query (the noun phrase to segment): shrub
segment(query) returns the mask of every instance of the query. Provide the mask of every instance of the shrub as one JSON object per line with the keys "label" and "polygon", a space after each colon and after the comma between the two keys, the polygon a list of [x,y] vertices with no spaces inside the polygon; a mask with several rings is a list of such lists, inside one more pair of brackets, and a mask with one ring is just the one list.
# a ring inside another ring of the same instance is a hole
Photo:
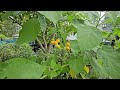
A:
{"label": "shrub", "polygon": [[0,47],[0,59],[3,61],[5,61],[12,58],[18,58],[16,57],[27,58],[25,59],[29,58],[34,55],[34,52],[32,51],[32,47],[27,44],[18,45],[13,43],[8,43],[10,44],[2,44]]}

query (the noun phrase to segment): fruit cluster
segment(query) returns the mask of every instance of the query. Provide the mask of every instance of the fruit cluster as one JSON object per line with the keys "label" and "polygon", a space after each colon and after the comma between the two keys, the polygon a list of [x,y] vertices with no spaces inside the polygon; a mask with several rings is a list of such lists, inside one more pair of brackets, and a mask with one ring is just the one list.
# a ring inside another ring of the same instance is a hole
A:
{"label": "fruit cluster", "polygon": [[70,43],[68,41],[66,44],[66,47],[65,47],[67,51],[70,51]]}
{"label": "fruit cluster", "polygon": [[55,45],[55,47],[60,49],[61,48],[59,44],[60,43],[60,39],[55,39],[57,40],[52,40],[51,43],[53,45]]}
{"label": "fruit cluster", "polygon": [[[55,39],[57,40],[52,39],[51,42],[52,45],[56,45],[54,46],[59,49],[62,47],[58,44],[60,44],[60,39]],[[65,46],[65,48],[68,52],[69,51],[71,50],[70,46],[70,42],[67,42]]]}

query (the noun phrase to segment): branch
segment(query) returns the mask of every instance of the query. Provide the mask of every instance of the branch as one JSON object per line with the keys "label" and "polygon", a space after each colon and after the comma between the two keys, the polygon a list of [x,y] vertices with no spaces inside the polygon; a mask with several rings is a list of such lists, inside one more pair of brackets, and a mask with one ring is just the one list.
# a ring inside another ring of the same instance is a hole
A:
{"label": "branch", "polygon": [[46,51],[42,45],[39,39],[38,38],[37,36],[36,38],[38,43],[43,51],[46,52]]}
{"label": "branch", "polygon": [[45,39],[45,33],[46,31],[44,29],[43,34],[43,39],[45,47],[46,51],[47,49],[47,43]]}
{"label": "branch", "polygon": [[[51,43],[49,46],[48,53],[50,53],[52,47]],[[55,34],[53,34],[52,38],[56,37],[55,36]]]}
{"label": "branch", "polygon": [[[104,43],[113,33],[113,29],[112,31],[105,40]],[[115,25],[114,28],[116,27]]]}
{"label": "branch", "polygon": [[[50,43],[49,46],[48,53],[50,53],[52,46]],[[55,36],[55,32],[52,37],[53,39]],[[55,27],[57,27],[57,24],[54,24]]]}
{"label": "branch", "polygon": [[[97,27],[101,24],[99,23],[101,19],[105,16],[106,12],[104,15],[99,18],[96,26]],[[101,16],[101,11],[100,14]]]}
{"label": "branch", "polygon": [[105,13],[102,17],[100,17],[96,26],[97,27],[101,24],[103,23],[99,23],[101,19],[105,16],[106,12]]}

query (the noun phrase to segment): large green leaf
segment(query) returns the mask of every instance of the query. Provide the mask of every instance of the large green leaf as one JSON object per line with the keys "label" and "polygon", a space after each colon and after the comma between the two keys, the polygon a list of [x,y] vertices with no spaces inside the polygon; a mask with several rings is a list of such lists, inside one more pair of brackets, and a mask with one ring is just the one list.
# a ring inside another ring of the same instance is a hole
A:
{"label": "large green leaf", "polygon": [[36,79],[40,78],[43,73],[43,72],[45,68],[42,66],[32,61],[26,59],[18,58],[13,58],[15,59],[11,59],[5,62],[6,63],[8,64],[5,68],[3,72],[3,78],[5,78],[5,77],[9,79]]}
{"label": "large green leaf", "polygon": [[87,15],[90,20],[93,21],[97,18],[100,17],[99,13],[95,11],[84,11]]}
{"label": "large green leaf", "polygon": [[38,11],[39,13],[43,15],[55,24],[59,21],[57,20],[60,20],[60,17],[62,13],[62,11]]}
{"label": "large green leaf", "polygon": [[110,77],[114,79],[119,78],[120,78],[120,54],[110,47],[105,46],[101,49],[98,49],[98,59],[99,57],[102,61],[103,59],[103,65],[106,71]]}
{"label": "large green leaf", "polygon": [[109,11],[108,14],[109,16],[112,20],[115,25],[117,19],[118,13],[117,11]]}
{"label": "large green leaf", "polygon": [[89,65],[90,64],[91,56],[90,52],[86,51],[84,52],[83,61],[85,65]]}
{"label": "large green leaf", "polygon": [[77,38],[78,44],[81,50],[82,51],[86,50],[90,50],[98,45],[102,42],[102,35],[100,31],[98,31],[100,30],[95,27],[89,26],[88,26],[76,23],[74,23],[72,24],[76,27],[74,28],[77,28]]}
{"label": "large green leaf", "polygon": [[79,51],[80,53],[80,50],[77,40],[71,40],[71,47],[72,51],[74,54],[78,54]]}
{"label": "large green leaf", "polygon": [[69,63],[69,65],[70,69],[74,71],[76,75],[77,74],[83,72],[84,65],[83,62],[83,57],[82,56],[74,57],[75,56],[71,57],[68,63]]}
{"label": "large green leaf", "polygon": [[3,76],[3,72],[4,68],[9,64],[5,63],[2,63],[4,62],[0,61],[0,79],[1,79],[5,78]]}
{"label": "large green leaf", "polygon": [[93,57],[90,61],[91,64],[96,74],[97,75],[102,78],[107,78],[108,76],[108,75],[103,66],[99,64],[99,60],[98,60],[94,58]]}
{"label": "large green leaf", "polygon": [[42,31],[46,30],[47,23],[46,22],[46,17],[45,19],[43,15],[39,15],[39,19],[40,25]]}
{"label": "large green leaf", "polygon": [[20,35],[17,41],[17,43],[22,44],[23,43],[27,43],[32,41],[36,39],[36,37],[38,34],[40,30],[40,24],[38,19],[32,18],[34,19],[31,19],[25,23],[24,22],[23,27],[19,34]]}

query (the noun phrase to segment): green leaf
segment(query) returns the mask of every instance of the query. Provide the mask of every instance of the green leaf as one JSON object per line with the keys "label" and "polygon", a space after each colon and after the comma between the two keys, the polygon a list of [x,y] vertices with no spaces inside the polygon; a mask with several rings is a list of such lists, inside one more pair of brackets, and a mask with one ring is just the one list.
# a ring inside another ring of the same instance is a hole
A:
{"label": "green leaf", "polygon": [[18,44],[27,43],[32,41],[35,40],[40,30],[40,24],[38,20],[39,19],[32,18],[34,19],[31,19],[25,23],[24,22],[23,27],[19,34],[20,35],[17,41]]}
{"label": "green leaf", "polygon": [[85,20],[79,19],[73,19],[73,21],[71,22],[76,23],[85,24],[84,21]]}
{"label": "green leaf", "polygon": [[66,43],[67,33],[63,30],[65,29],[58,29],[58,30],[60,33],[58,37],[61,37],[64,43],[65,41]]}
{"label": "green leaf", "polygon": [[9,79],[39,79],[42,75],[45,68],[37,63],[34,62],[26,59],[18,58],[13,58],[15,59],[11,59],[5,62],[6,63],[8,64],[4,70],[3,72],[3,76],[8,78]]}
{"label": "green leaf", "polygon": [[106,31],[103,31],[102,34],[103,37],[106,38],[109,36],[110,32]]}
{"label": "green leaf", "polygon": [[8,19],[8,17],[12,15],[14,11],[8,11],[4,13],[1,17],[3,21],[7,19]]}
{"label": "green leaf", "polygon": [[108,77],[108,75],[103,66],[99,64],[98,60],[94,58],[93,57],[90,61],[91,64],[96,74],[100,77],[104,78]]}
{"label": "green leaf", "polygon": [[120,48],[116,50],[120,55]]}
{"label": "green leaf", "polygon": [[85,12],[88,16],[91,21],[93,21],[97,18],[100,17],[99,13],[95,11],[85,11]]}
{"label": "green leaf", "polygon": [[51,64],[51,68],[54,69],[56,68],[56,64],[57,65],[55,60],[53,59],[52,58]]}
{"label": "green leaf", "polygon": [[111,24],[112,23],[112,19],[110,18],[105,19],[102,23],[103,24]]}
{"label": "green leaf", "polygon": [[25,13],[25,11],[13,11],[12,15],[13,13],[13,16],[19,15]]}
{"label": "green leaf", "polygon": [[48,30],[50,31],[46,34],[51,35],[58,32],[57,28],[53,27],[52,27]]}
{"label": "green leaf", "polygon": [[46,30],[46,25],[47,27],[46,19],[42,16],[44,15],[39,15],[39,19],[40,25],[42,31]]}
{"label": "green leaf", "polygon": [[83,59],[83,61],[85,65],[89,65],[90,63],[91,58],[91,54],[90,53],[86,51],[84,54]]}
{"label": "green leaf", "polygon": [[49,54],[46,61],[41,64],[44,66],[50,66],[52,60],[54,56],[54,54],[50,54],[50,56]]}
{"label": "green leaf", "polygon": [[118,13],[117,11],[109,11],[108,14],[109,16],[112,20],[115,25],[117,19]]}
{"label": "green leaf", "polygon": [[114,29],[113,34],[114,35],[118,35],[120,38],[120,28],[114,28],[113,31]]}
{"label": "green leaf", "polygon": [[32,61],[36,62],[36,61],[38,57],[36,56],[29,56],[28,59]]}
{"label": "green leaf", "polygon": [[98,28],[90,26],[83,25],[76,23],[77,24],[74,23],[72,24],[76,27],[74,28],[77,28],[77,38],[78,44],[81,50],[81,51],[90,50],[95,47],[99,45],[102,41],[102,35]]}
{"label": "green leaf", "polygon": [[50,66],[51,66],[52,69],[56,71],[56,70],[63,69],[61,68],[63,67],[56,63],[56,61],[57,57],[53,54],[53,55]]}
{"label": "green leaf", "polygon": [[62,73],[64,73],[69,72],[69,68],[70,67],[66,66],[64,68],[63,66]]}
{"label": "green leaf", "polygon": [[116,24],[118,24],[119,26],[120,22],[120,17],[117,17]]}
{"label": "green leaf", "polygon": [[0,38],[5,39],[7,38],[4,34],[0,34]]}
{"label": "green leaf", "polygon": [[59,19],[60,21],[60,17],[62,13],[62,11],[37,11],[41,14],[44,15],[44,16],[55,24],[58,22]]}
{"label": "green leaf", "polygon": [[57,73],[54,71],[50,71],[50,76],[51,80],[52,78],[57,76]]}
{"label": "green leaf", "polygon": [[77,40],[71,40],[70,44],[71,42],[71,46],[72,52],[75,54],[79,54],[77,53],[81,51],[80,50]]}
{"label": "green leaf", "polygon": [[3,79],[4,78],[3,73],[4,68],[9,64],[5,63],[2,63],[4,62],[0,61],[0,79]]}
{"label": "green leaf", "polygon": [[113,49],[113,48],[105,46],[103,46],[102,49],[98,49],[98,58],[102,60],[103,60],[103,65],[107,73],[111,78],[116,79],[120,78],[120,69],[119,71],[120,67],[120,54]]}
{"label": "green leaf", "polygon": [[83,62],[83,57],[81,56],[77,57],[73,56],[74,57],[71,57],[68,63],[69,63],[69,65],[70,69],[74,71],[76,75],[77,74],[83,72],[84,65]]}

